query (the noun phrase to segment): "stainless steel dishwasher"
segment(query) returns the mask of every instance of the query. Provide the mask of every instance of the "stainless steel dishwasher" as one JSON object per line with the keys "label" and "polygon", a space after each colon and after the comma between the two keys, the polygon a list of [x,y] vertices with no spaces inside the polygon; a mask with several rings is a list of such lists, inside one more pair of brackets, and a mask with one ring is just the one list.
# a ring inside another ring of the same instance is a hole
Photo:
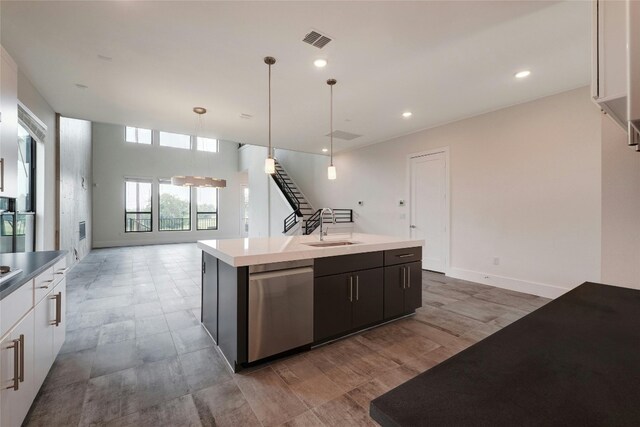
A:
{"label": "stainless steel dishwasher", "polygon": [[266,357],[309,344],[313,341],[313,260],[293,261],[249,266],[248,346],[248,362],[252,362]]}

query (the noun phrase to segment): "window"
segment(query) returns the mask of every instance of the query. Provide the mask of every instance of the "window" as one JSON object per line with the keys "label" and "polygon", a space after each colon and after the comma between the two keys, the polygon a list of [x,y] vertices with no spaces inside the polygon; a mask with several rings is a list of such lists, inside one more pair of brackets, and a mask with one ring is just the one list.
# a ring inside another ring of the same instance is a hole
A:
{"label": "window", "polygon": [[159,134],[159,142],[160,146],[170,147],[184,149],[191,149],[191,137],[188,135],[165,132],[160,131]]}
{"label": "window", "polygon": [[217,214],[218,191],[216,188],[208,187],[197,187],[196,190],[197,208],[196,212],[197,216],[197,230],[218,230],[217,218],[218,220]]}
{"label": "window", "polygon": [[131,179],[125,181],[125,232],[152,232],[152,181]]}
{"label": "window", "polygon": [[170,181],[160,181],[159,188],[159,231],[187,231],[191,230],[191,187],[178,186],[172,185]]}
{"label": "window", "polygon": [[152,141],[152,131],[148,129],[132,127],[127,126],[125,132],[125,138],[126,142],[151,145]]}
{"label": "window", "polygon": [[248,234],[249,226],[249,189],[247,186],[243,186],[243,190],[242,211],[242,224],[244,235]]}
{"label": "window", "polygon": [[214,152],[212,153],[218,152],[218,140],[216,139],[207,138],[203,137],[197,137],[197,150],[199,151]]}

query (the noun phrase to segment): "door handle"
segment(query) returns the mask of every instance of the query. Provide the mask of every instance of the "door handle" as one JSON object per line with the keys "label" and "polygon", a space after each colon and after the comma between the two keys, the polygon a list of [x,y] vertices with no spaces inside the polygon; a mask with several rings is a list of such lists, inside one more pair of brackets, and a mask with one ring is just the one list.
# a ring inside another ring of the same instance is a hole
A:
{"label": "door handle", "polygon": [[21,334],[19,339],[20,347],[20,369],[19,380],[20,382],[24,382],[24,336],[25,335]]}
{"label": "door handle", "polygon": [[61,308],[62,310],[61,304],[62,300],[61,299],[62,295],[60,291],[59,293],[52,296],[50,298],[55,300],[56,302],[56,309],[55,320],[51,321],[49,324],[58,327],[61,322]]}
{"label": "door handle", "polygon": [[4,192],[4,185],[5,187],[4,178],[4,158],[0,158],[0,192]]}
{"label": "door handle", "polygon": [[410,288],[411,286],[411,267],[409,266],[404,267],[407,269],[407,288]]}
{"label": "door handle", "polygon": [[356,301],[360,300],[359,299],[359,275],[356,275]]}
{"label": "door handle", "polygon": [[353,276],[349,276],[350,292],[349,299],[351,303],[353,300]]}
{"label": "door handle", "polygon": [[406,283],[406,267],[402,266],[401,268],[402,274],[402,289],[405,289]]}
{"label": "door handle", "polygon": [[19,367],[20,339],[14,339],[13,344],[6,347],[6,349],[13,349],[14,353],[14,372],[13,385],[6,387],[6,389],[12,389],[16,391],[19,390]]}

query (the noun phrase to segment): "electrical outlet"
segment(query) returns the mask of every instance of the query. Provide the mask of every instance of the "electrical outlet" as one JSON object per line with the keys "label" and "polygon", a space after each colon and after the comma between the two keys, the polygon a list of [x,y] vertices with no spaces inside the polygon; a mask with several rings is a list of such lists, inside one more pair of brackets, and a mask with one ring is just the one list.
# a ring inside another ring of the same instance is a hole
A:
{"label": "electrical outlet", "polygon": [[497,266],[500,265],[500,258],[498,257],[494,257],[493,260],[493,264]]}

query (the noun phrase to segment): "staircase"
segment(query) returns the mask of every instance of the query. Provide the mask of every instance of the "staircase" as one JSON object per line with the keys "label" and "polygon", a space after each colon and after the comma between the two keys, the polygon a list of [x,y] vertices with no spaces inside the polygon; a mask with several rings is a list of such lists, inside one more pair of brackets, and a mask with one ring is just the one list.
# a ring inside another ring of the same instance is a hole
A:
{"label": "staircase", "polygon": [[[289,235],[298,233],[305,234],[312,234],[320,225],[321,214],[321,209],[315,210],[279,162],[275,159],[275,173],[271,175],[275,183],[282,192],[285,198],[291,206],[294,211],[284,219],[283,230],[283,234]],[[346,223],[353,222],[353,214],[351,209],[333,209],[336,223]],[[325,219],[325,223],[330,222]]]}
{"label": "staircase", "polygon": [[291,234],[298,222],[304,223],[316,212],[300,190],[290,177],[286,171],[279,162],[275,160],[276,173],[271,175],[275,183],[280,189],[293,209],[293,213],[284,220],[283,234]]}

